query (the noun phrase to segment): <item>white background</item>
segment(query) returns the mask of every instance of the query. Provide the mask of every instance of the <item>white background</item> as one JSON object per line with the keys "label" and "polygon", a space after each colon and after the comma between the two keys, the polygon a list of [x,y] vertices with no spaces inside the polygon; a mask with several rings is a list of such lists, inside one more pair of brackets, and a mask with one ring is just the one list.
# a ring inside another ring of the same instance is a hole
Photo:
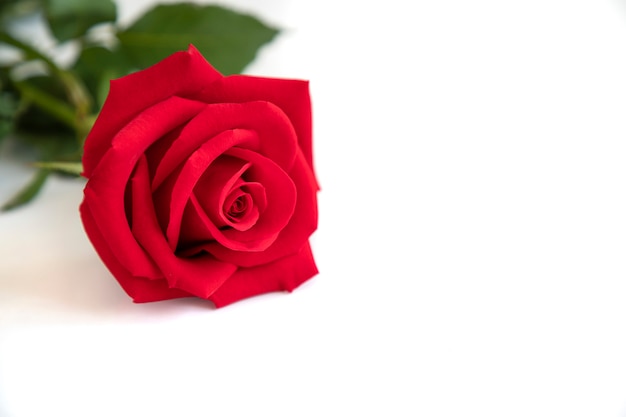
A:
{"label": "white background", "polygon": [[[348,1],[231,0],[222,4],[251,13],[285,30],[246,71],[251,74],[310,79],[314,106],[316,164],[321,185],[319,229],[312,241],[321,274],[290,294],[269,294],[215,310],[200,300],[181,300],[134,305],[102,265],[83,232],[76,209],[82,198],[81,181],[53,180],[35,203],[19,211],[0,215],[0,413],[1,417],[77,416],[441,416],[626,417],[626,2],[615,0],[536,0]],[[27,179],[30,171],[5,159],[0,162],[0,196],[4,200]],[[122,21],[131,22],[150,2],[125,0],[120,7]]]}

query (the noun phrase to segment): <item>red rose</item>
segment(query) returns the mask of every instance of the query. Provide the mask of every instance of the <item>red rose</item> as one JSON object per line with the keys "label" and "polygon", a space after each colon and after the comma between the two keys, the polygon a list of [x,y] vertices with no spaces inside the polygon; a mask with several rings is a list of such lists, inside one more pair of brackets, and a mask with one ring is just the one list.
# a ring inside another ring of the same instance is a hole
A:
{"label": "red rose", "polygon": [[311,110],[307,81],[263,78],[238,75],[224,77],[209,64],[193,46],[188,51],[176,53],[150,68],[113,81],[109,95],[97,120],[85,143],[83,160],[84,176],[88,178],[80,211],[85,230],[99,255],[126,292],[138,303],[191,296],[209,299],[218,307],[258,294],[282,290],[290,291],[317,273],[308,240],[317,226],[317,186],[312,165]]}

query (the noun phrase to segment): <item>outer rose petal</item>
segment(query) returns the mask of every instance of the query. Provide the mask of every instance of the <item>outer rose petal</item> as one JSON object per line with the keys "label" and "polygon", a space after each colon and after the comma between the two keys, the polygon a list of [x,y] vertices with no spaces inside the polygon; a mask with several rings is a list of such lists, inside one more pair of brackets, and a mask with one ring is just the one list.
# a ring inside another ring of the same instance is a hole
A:
{"label": "outer rose petal", "polygon": [[132,274],[136,276],[156,277],[155,268],[131,233],[126,216],[124,195],[126,186],[136,162],[151,143],[180,124],[185,122],[199,111],[204,105],[200,103],[173,97],[147,109],[135,118],[119,132],[112,141],[112,146],[100,161],[84,189],[85,197],[83,203],[89,205],[90,211],[95,219],[102,235],[118,260]]}
{"label": "outer rose petal", "polygon": [[276,291],[292,291],[304,282],[316,275],[318,271],[314,261],[309,243],[306,243],[298,253],[267,264],[251,268],[239,268],[209,299],[219,308],[245,298]]}
{"label": "outer rose petal", "polygon": [[211,66],[194,47],[190,46],[188,51],[175,53],[162,61],[146,69],[112,81],[109,94],[97,119],[85,143],[85,149],[83,158],[84,174],[87,178],[91,177],[93,171],[111,144],[111,140],[121,128],[131,121],[138,113],[151,106],[172,96],[187,97],[194,95],[196,90],[204,88],[223,77],[220,73]]}
{"label": "outer rose petal", "polygon": [[207,102],[230,102],[265,101],[270,102],[279,107],[291,121],[297,134],[299,145],[308,164],[313,170],[312,141],[312,128],[311,105],[308,81],[300,80],[276,79],[239,75],[233,75],[222,78],[201,92],[197,99]]}
{"label": "outer rose petal", "polygon": [[123,289],[134,301],[138,303],[158,301],[177,298],[188,297],[193,295],[181,290],[169,287],[166,279],[150,279],[131,275],[125,267],[119,263],[101,234],[87,205],[82,205],[80,208],[81,218],[85,229],[96,251],[104,263],[119,283]]}
{"label": "outer rose petal", "polygon": [[257,151],[271,159],[285,170],[289,170],[293,164],[298,147],[296,134],[290,121],[280,108],[268,102],[249,102],[241,104],[231,103],[209,104],[182,130],[180,136],[173,142],[171,147],[164,154],[156,170],[153,180],[153,190],[157,188],[177,166],[187,160],[192,153],[199,147],[212,141],[214,137],[230,130],[252,131],[258,137],[254,141],[248,140],[244,143],[232,143],[246,148]]}

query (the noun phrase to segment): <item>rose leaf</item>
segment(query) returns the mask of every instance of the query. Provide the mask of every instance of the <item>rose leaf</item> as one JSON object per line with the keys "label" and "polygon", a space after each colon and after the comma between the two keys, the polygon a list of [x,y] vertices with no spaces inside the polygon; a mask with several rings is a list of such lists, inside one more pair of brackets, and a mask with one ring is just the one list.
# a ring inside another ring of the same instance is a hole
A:
{"label": "rose leaf", "polygon": [[0,211],[8,211],[24,205],[32,200],[39,192],[43,186],[49,174],[49,171],[45,169],[40,169],[29,183],[23,188],[12,198],[0,207]]}
{"label": "rose leaf", "polygon": [[79,0],[46,0],[44,3],[44,13],[53,34],[60,42],[83,36],[91,27],[97,24],[107,22],[115,22],[117,15],[115,3],[111,0],[95,0],[91,1]]}
{"label": "rose leaf", "polygon": [[187,49],[191,43],[220,71],[225,74],[240,73],[254,59],[259,48],[273,39],[279,31],[269,26],[252,16],[214,5],[203,6],[194,4],[182,3],[183,4],[157,5],[129,27],[118,32],[121,50],[140,68],[145,68],[175,52]]}

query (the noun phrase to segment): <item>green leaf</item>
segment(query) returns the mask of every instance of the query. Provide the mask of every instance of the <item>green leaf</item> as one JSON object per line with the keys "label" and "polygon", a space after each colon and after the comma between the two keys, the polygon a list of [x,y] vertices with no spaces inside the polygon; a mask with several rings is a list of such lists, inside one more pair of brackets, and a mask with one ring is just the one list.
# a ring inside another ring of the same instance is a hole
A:
{"label": "green leaf", "polygon": [[56,161],[52,162],[41,162],[33,163],[36,167],[73,175],[80,176],[83,171],[83,167],[81,162],[73,162]]}
{"label": "green leaf", "polygon": [[61,42],[82,36],[93,26],[100,23],[109,22],[115,22],[117,13],[115,3],[111,0],[45,0],[44,5],[44,11],[53,35]]}
{"label": "green leaf", "polygon": [[268,26],[254,17],[217,6],[205,6],[182,3],[183,4],[159,5],[149,11],[128,28],[119,32],[120,49],[142,69],[154,64],[174,52],[187,49],[189,44],[193,44],[218,70],[225,74],[240,73],[254,59],[259,48],[273,39],[279,30]]}
{"label": "green leaf", "polygon": [[29,183],[12,198],[10,200],[0,207],[0,211],[8,211],[21,206],[31,201],[39,192],[43,186],[49,174],[49,171],[44,169],[40,169]]}

